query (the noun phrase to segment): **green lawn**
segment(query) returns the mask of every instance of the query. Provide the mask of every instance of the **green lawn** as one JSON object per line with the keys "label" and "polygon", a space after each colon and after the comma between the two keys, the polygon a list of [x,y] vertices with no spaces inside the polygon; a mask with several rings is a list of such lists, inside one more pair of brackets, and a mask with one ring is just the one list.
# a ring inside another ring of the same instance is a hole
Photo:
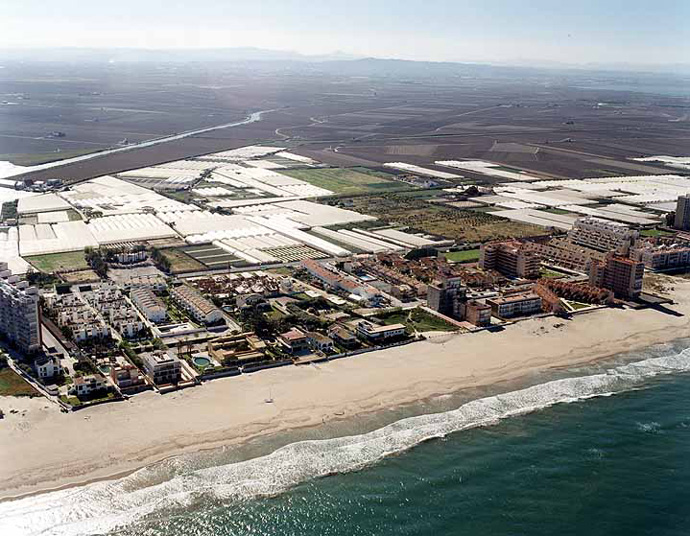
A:
{"label": "green lawn", "polygon": [[444,255],[448,261],[453,262],[475,262],[479,260],[479,249],[473,249],[469,250],[446,252]]}
{"label": "green lawn", "polygon": [[551,270],[544,268],[542,268],[540,272],[540,276],[543,278],[555,278],[553,279],[565,277],[564,276],[564,274]]}
{"label": "green lawn", "polygon": [[28,396],[32,397],[41,395],[34,388],[10,368],[4,368],[0,370],[0,396]]}
{"label": "green lawn", "polygon": [[85,259],[84,252],[79,252],[70,252],[27,257],[24,259],[37,269],[43,272],[49,273],[53,273],[57,271],[68,270],[84,270],[90,268]]}
{"label": "green lawn", "polygon": [[417,308],[410,311],[399,311],[379,317],[383,324],[388,325],[399,323],[407,326],[409,332],[414,332],[415,329],[420,332],[429,331],[456,331],[456,327],[440,318],[427,312],[422,309]]}
{"label": "green lawn", "polygon": [[656,229],[645,229],[641,231],[640,230],[640,235],[644,237],[650,237],[669,236],[673,236],[674,233],[667,231]]}
{"label": "green lawn", "polygon": [[340,168],[327,168],[321,169],[281,170],[280,173],[306,182],[315,186],[327,189],[337,194],[358,194],[372,192],[384,192],[391,189],[399,189],[405,186],[400,183],[383,177],[383,173],[370,172],[365,173],[356,169]]}

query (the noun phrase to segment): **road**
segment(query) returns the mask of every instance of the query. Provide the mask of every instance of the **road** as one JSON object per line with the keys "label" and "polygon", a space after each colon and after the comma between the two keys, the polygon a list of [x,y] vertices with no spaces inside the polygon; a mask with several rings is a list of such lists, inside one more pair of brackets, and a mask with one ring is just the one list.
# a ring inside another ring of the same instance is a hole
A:
{"label": "road", "polygon": [[253,113],[243,120],[239,121],[185,132],[121,147],[96,152],[34,166],[28,167],[14,174],[5,176],[5,178],[19,177],[28,173],[49,169],[56,168],[82,161],[89,160],[123,152],[136,150],[144,148],[163,144],[197,135],[215,131],[249,124],[261,121],[264,114],[274,111],[275,110],[264,110]]}

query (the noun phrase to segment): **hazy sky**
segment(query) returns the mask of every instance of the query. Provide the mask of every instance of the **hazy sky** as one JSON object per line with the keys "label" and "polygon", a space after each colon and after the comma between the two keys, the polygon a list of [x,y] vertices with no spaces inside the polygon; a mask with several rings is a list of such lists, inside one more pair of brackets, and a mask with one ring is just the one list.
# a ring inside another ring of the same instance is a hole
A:
{"label": "hazy sky", "polygon": [[249,46],[321,54],[338,50],[359,55],[413,59],[464,61],[508,61],[518,59],[534,59],[574,63],[589,62],[671,63],[690,61],[690,0],[548,0],[250,0],[0,0],[0,47],[82,46],[87,47],[205,48]]}

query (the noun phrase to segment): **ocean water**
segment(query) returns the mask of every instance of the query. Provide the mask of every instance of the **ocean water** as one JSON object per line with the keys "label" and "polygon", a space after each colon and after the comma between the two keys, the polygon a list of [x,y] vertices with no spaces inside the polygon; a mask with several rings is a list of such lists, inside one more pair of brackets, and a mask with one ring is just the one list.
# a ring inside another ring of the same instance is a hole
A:
{"label": "ocean water", "polygon": [[332,439],[313,439],[314,432],[299,432],[305,437],[276,438],[242,451],[228,449],[168,460],[118,480],[98,483],[0,504],[0,536],[101,534],[129,536],[248,535],[517,535],[644,535],[690,535],[690,341],[680,341],[629,355],[622,355],[603,365],[531,379],[532,386],[502,386],[504,392],[468,399],[467,393],[415,408],[411,416],[392,414],[378,416],[380,422],[349,423],[346,435]]}

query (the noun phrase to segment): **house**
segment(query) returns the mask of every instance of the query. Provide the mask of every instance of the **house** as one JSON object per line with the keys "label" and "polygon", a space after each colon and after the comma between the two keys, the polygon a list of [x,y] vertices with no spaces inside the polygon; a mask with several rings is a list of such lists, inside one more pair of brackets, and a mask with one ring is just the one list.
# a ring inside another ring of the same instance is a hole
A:
{"label": "house", "polygon": [[321,352],[326,354],[334,352],[334,344],[332,339],[320,333],[316,332],[307,332],[306,335],[309,345],[313,350]]}
{"label": "house", "polygon": [[309,349],[309,342],[306,334],[297,328],[292,328],[292,329],[278,336],[277,340],[284,348],[287,352],[292,354],[301,352]]}
{"label": "house", "polygon": [[236,334],[217,338],[208,342],[207,349],[210,357],[226,366],[239,366],[252,364],[261,362],[267,359],[265,353],[266,343],[253,333],[249,332],[248,333]]}
{"label": "house", "polygon": [[175,384],[179,382],[181,378],[181,373],[182,365],[180,359],[177,357],[161,351],[149,354],[142,355],[145,371],[154,382],[158,385]]}
{"label": "house", "polygon": [[330,327],[328,331],[329,336],[340,346],[347,349],[351,349],[356,348],[359,344],[357,337],[348,329],[342,325],[336,324]]}
{"label": "house", "polygon": [[366,320],[361,320],[356,324],[357,333],[360,337],[370,342],[380,342],[389,340],[404,336],[406,332],[406,327],[402,324],[378,325]]}
{"label": "house", "polygon": [[34,365],[37,375],[41,379],[46,379],[51,378],[62,373],[62,368],[59,356],[55,355],[45,355],[39,357],[34,361]]}
{"label": "house", "polygon": [[119,365],[111,367],[110,373],[110,377],[114,384],[123,392],[136,392],[146,385],[145,379],[138,369],[132,365],[127,364],[125,365]]}
{"label": "house", "polygon": [[74,385],[70,391],[78,397],[83,397],[88,396],[95,392],[107,390],[107,384],[104,376],[97,374],[74,378]]}

